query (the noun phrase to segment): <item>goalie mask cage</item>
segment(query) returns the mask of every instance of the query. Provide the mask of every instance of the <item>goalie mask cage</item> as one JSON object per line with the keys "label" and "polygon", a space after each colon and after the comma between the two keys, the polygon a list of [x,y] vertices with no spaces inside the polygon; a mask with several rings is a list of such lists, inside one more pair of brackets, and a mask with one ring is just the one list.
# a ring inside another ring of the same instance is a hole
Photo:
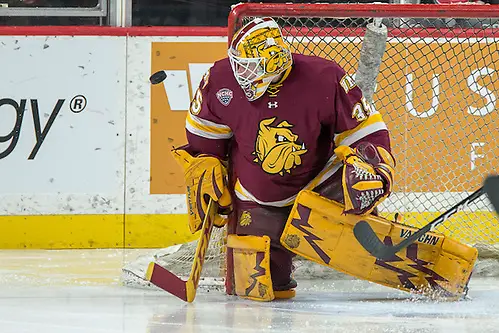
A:
{"label": "goalie mask cage", "polygon": [[[356,73],[366,27],[371,21],[382,22],[387,28],[388,36],[377,79],[373,103],[383,117],[391,135],[392,151],[397,161],[394,192],[379,207],[383,216],[393,219],[396,213],[403,217],[402,223],[421,227],[480,187],[486,175],[499,171],[499,150],[496,143],[499,121],[499,6],[471,5],[331,4],[274,4],[248,3],[233,6],[229,19],[229,42],[233,34],[246,23],[256,17],[271,16],[280,24],[293,52],[316,55],[336,62],[352,76]],[[499,222],[486,197],[480,199],[438,227],[437,231],[479,248],[481,262],[490,262],[499,256]],[[179,274],[189,275],[195,243],[175,247],[175,251],[158,252],[155,256],[156,261]],[[202,276],[215,276],[224,270],[223,233],[219,231],[212,241]],[[304,276],[323,277],[324,270],[304,268]],[[497,272],[487,264],[479,269],[490,275]]]}

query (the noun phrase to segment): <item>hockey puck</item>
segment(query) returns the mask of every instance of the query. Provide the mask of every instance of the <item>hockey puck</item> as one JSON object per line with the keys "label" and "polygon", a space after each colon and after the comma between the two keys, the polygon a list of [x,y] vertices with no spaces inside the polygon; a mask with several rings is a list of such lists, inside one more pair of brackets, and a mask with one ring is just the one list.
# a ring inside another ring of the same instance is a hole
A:
{"label": "hockey puck", "polygon": [[166,71],[160,70],[162,71],[159,71],[150,76],[149,81],[150,79],[151,84],[155,85],[160,83],[164,81],[165,80],[167,76],[165,72]]}

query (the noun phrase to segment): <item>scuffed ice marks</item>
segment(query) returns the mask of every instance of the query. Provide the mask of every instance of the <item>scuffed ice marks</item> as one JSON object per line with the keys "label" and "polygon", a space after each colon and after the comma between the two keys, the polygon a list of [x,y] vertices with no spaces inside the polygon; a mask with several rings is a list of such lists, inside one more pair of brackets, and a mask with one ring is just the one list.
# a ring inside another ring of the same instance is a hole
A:
{"label": "scuffed ice marks", "polygon": [[112,209],[112,204],[110,199],[107,199],[101,196],[93,196],[91,200],[91,207],[93,208],[102,207],[100,208],[104,207],[107,209]]}

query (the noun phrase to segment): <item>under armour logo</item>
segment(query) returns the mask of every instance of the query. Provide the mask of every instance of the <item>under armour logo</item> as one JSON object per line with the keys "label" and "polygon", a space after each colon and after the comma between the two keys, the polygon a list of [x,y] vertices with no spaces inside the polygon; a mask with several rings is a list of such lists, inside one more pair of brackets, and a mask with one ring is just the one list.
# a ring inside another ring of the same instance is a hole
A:
{"label": "under armour logo", "polygon": [[277,101],[275,102],[268,102],[268,108],[276,108],[278,107],[278,103]]}

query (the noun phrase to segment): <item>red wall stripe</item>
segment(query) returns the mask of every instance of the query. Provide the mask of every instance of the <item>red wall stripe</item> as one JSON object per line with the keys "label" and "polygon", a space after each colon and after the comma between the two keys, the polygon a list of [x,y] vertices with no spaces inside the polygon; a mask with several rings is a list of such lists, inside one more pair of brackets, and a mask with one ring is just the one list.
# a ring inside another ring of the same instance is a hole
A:
{"label": "red wall stripe", "polygon": [[227,36],[227,28],[225,27],[137,27],[122,28],[118,27],[82,26],[0,26],[0,35],[29,36],[117,36],[206,36]]}

